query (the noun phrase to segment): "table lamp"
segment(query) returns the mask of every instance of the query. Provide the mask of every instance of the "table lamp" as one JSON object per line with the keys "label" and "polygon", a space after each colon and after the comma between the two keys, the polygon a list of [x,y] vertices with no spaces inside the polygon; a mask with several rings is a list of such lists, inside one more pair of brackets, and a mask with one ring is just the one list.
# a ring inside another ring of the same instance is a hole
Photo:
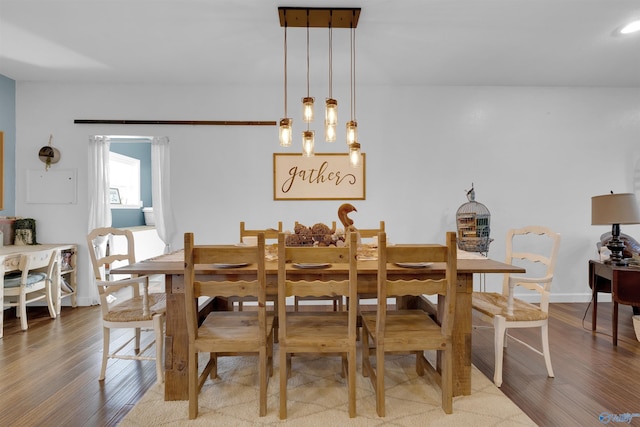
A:
{"label": "table lamp", "polygon": [[597,196],[592,197],[592,225],[612,225],[612,239],[606,246],[611,252],[610,263],[614,265],[626,265],[627,263],[623,256],[623,251],[625,247],[624,242],[620,240],[620,224],[640,224],[640,209],[634,193],[612,194]]}

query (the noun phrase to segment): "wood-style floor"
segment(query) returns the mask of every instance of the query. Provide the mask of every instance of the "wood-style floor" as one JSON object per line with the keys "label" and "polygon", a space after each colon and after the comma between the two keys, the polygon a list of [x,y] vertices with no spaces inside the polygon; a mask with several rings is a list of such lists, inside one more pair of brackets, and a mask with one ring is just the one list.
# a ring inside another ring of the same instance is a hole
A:
{"label": "wood-style floor", "polygon": [[[4,337],[0,342],[0,426],[115,426],[156,380],[153,362],[122,361],[110,362],[104,383],[98,381],[102,344],[100,307],[63,308],[61,318],[50,320],[46,311],[40,308],[29,308],[29,331],[21,332],[18,321],[5,312]],[[627,306],[620,306],[619,346],[615,348],[611,343],[611,303],[600,303],[598,333],[591,333],[591,312],[586,303],[551,304],[550,337],[555,378],[547,378],[543,359],[518,343],[511,343],[505,352],[503,391],[540,426],[602,426],[598,417],[602,412],[617,415],[640,413],[640,344],[636,339],[631,321],[632,309]],[[473,336],[473,363],[489,378],[493,378],[493,330],[475,329]],[[519,337],[539,338],[533,333],[518,333]],[[640,416],[632,418],[631,425],[640,425]],[[627,424],[611,421],[611,425]]]}

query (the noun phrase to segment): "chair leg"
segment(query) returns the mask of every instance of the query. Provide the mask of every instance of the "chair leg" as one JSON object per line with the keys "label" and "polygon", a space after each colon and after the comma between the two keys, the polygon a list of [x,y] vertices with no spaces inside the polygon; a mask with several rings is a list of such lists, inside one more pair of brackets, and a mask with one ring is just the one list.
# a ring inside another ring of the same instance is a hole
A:
{"label": "chair leg", "polygon": [[550,354],[549,344],[548,331],[548,322],[541,327],[542,346],[546,367],[548,372],[548,376],[553,378],[554,375],[551,363]]}
{"label": "chair leg", "polygon": [[157,382],[160,383],[164,382],[163,358],[164,330],[163,332],[164,315],[155,315],[153,320],[154,326],[155,337],[156,351],[156,368]]}
{"label": "chair leg", "polygon": [[384,362],[385,364],[385,356],[383,351],[380,346],[376,346],[376,408],[378,416],[385,417],[385,387],[384,383],[385,369]]}
{"label": "chair leg", "polygon": [[106,370],[109,352],[110,338],[110,329],[103,326],[103,349],[101,369],[99,380],[102,381],[105,379]]}
{"label": "chair leg", "polygon": [[17,317],[21,318],[20,319],[21,325],[21,330],[26,331],[28,328],[26,309],[26,296],[22,293],[19,298],[19,305],[16,309]]}
{"label": "chair leg", "polygon": [[448,348],[441,353],[443,357],[442,360],[441,383],[442,401],[442,406],[445,413],[450,414],[454,411],[452,411],[453,387],[452,389],[453,364],[452,347],[448,345]]}
{"label": "chair leg", "polygon": [[361,360],[361,370],[363,377],[369,377],[369,369],[368,371],[369,365],[369,337],[368,332],[365,326],[363,324],[361,338],[362,343]]}
{"label": "chair leg", "polygon": [[56,304],[54,304],[54,303],[51,286],[51,282],[47,280],[48,284],[45,290],[46,300],[49,312],[50,313],[50,317],[54,319],[57,317],[57,311]]}
{"label": "chair leg", "polygon": [[502,376],[503,354],[506,330],[506,319],[501,316],[494,316],[494,349],[495,355],[494,378],[494,382],[497,387],[500,387],[502,382]]}
{"label": "chair leg", "polygon": [[348,390],[349,410],[349,414],[350,418],[356,417],[356,351],[355,347],[349,351],[348,356]]}
{"label": "chair leg", "polygon": [[279,357],[280,381],[279,379],[280,387],[280,396],[279,419],[287,419],[287,398],[286,394],[287,390],[288,366],[288,356],[286,352],[281,348],[279,352]]}
{"label": "chair leg", "polygon": [[259,416],[262,417],[266,415],[267,411],[267,386],[268,356],[266,348],[261,348],[259,354]]}
{"label": "chair leg", "polygon": [[422,351],[417,351],[415,352],[416,364],[416,374],[419,376],[424,376],[424,366],[423,362],[424,352]]}
{"label": "chair leg", "polygon": [[134,349],[136,354],[140,353],[140,328],[135,328],[136,340],[136,345]]}
{"label": "chair leg", "polygon": [[188,385],[188,390],[189,406],[188,413],[189,419],[193,419],[197,418],[198,412],[198,397],[199,389],[198,382],[199,384],[198,371],[198,353],[190,345],[188,357],[189,361],[188,374],[189,378]]}

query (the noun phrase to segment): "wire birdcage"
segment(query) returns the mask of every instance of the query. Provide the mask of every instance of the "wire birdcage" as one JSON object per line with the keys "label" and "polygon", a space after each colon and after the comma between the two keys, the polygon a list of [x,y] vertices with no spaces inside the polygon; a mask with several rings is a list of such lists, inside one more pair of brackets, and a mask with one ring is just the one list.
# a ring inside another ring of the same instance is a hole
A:
{"label": "wire birdcage", "polygon": [[491,216],[487,207],[483,204],[475,201],[475,191],[472,184],[472,188],[467,193],[468,202],[460,206],[456,212],[456,216],[458,235],[458,248],[465,251],[472,252],[478,252],[487,255],[489,249],[489,245],[493,239],[490,238],[490,220]]}

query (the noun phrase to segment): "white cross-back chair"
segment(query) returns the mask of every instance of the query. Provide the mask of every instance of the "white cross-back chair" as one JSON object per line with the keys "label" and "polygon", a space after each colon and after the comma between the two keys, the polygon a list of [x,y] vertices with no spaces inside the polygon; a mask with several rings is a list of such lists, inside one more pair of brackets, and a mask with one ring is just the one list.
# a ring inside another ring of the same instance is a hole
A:
{"label": "white cross-back chair", "polygon": [[[550,294],[560,241],[560,235],[548,228],[540,226],[529,226],[522,228],[509,230],[506,237],[506,263],[525,267],[528,272],[524,275],[505,274],[502,293],[488,292],[472,292],[472,308],[482,313],[482,319],[493,325],[495,357],[494,382],[499,388],[502,384],[503,350],[507,345],[507,336],[519,342],[544,357],[548,376],[554,377],[550,356],[548,333],[548,313]],[[540,328],[542,351],[508,334],[507,330],[517,328]],[[537,292],[540,300],[540,304],[532,304],[513,296],[518,286]]]}

